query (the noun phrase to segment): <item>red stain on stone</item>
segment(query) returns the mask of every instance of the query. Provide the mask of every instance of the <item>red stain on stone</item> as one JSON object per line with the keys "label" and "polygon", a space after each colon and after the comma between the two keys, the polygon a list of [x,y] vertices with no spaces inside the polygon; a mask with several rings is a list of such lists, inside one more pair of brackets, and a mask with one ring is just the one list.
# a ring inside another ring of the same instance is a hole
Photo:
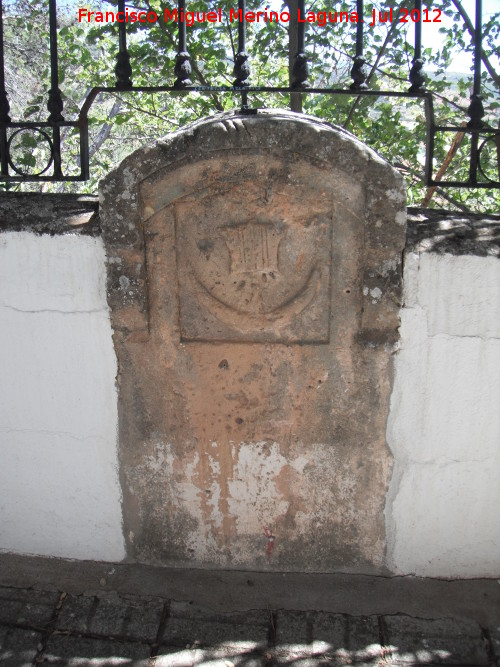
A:
{"label": "red stain on stone", "polygon": [[275,540],[275,536],[273,535],[271,530],[264,526],[264,531],[267,539],[266,552],[267,561],[270,562],[271,553],[274,547]]}

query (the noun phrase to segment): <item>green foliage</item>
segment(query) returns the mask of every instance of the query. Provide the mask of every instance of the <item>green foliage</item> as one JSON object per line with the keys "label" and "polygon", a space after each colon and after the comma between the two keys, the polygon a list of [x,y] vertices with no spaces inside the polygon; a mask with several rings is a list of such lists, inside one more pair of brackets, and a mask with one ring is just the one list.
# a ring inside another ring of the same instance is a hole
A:
{"label": "green foliage", "polygon": [[[96,192],[98,180],[134,149],[200,117],[240,106],[239,95],[212,92],[184,94],[113,92],[99,95],[90,112],[91,179],[83,184],[43,184],[43,190]],[[420,205],[427,190],[422,183],[425,140],[425,112],[422,99],[312,95],[302,95],[303,111],[346,128],[402,171],[407,179],[409,204]],[[7,5],[4,23],[6,44],[6,75],[12,118],[36,121],[47,119],[47,93],[50,83],[48,56],[48,0],[21,0]],[[78,5],[71,2],[59,16],[59,69],[65,119],[76,120],[84,100],[94,86],[113,86],[117,49],[117,24],[77,22]],[[458,50],[473,53],[473,41],[459,0],[429,0],[428,9],[438,8],[453,19],[441,28],[442,42],[431,49],[424,39],[424,57],[428,74],[427,87],[435,93],[437,123],[457,126],[466,119],[473,73],[453,74],[453,61]],[[406,91],[413,56],[413,23],[394,21],[367,27],[373,12],[386,11],[389,6],[377,0],[365,6],[365,52],[372,89]],[[221,8],[225,22],[196,24],[188,30],[188,44],[193,68],[192,81],[199,85],[231,85],[234,79],[232,72],[237,43],[237,22],[229,23],[230,0],[191,0],[189,11],[209,11]],[[157,23],[128,25],[128,42],[135,86],[172,85],[177,43],[177,25],[163,20],[165,4],[162,0],[140,0],[133,8],[154,11],[161,17]],[[310,61],[310,82],[316,87],[349,88],[357,25],[342,23],[321,25],[307,24],[306,48]],[[252,85],[288,86],[288,23],[247,23],[247,46],[251,67]],[[489,66],[483,66],[484,121],[491,127],[499,127],[500,89],[500,12],[495,12],[484,20],[484,54]],[[500,192],[456,189],[437,191],[431,205],[464,210],[499,212]],[[78,173],[78,144],[76,132],[62,131],[64,170]],[[467,135],[444,176],[448,179],[467,178]],[[253,107],[288,107],[289,95],[252,93],[249,100]],[[492,177],[497,177],[497,150],[491,141],[482,152],[484,170]],[[449,132],[436,141],[435,172],[444,161],[455,135]],[[325,0],[316,0],[310,7],[316,11],[354,11],[355,2],[341,2],[333,6]],[[34,169],[38,148],[22,143],[21,163]],[[94,11],[116,10],[116,4],[95,0],[86,7]],[[266,5],[257,0],[247,0],[248,10],[263,10]],[[36,183],[16,186],[24,190],[41,189]],[[404,0],[399,7],[413,9],[413,2]]]}

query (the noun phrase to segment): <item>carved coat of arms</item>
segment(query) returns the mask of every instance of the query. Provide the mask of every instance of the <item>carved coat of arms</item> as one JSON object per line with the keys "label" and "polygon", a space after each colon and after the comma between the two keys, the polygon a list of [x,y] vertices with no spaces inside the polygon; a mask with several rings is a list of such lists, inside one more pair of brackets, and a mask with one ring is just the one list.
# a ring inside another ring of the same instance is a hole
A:
{"label": "carved coat of arms", "polygon": [[329,337],[330,221],[317,217],[312,221],[285,220],[274,214],[266,219],[263,215],[249,216],[243,220],[216,220],[217,216],[211,210],[209,219],[185,206],[177,212],[177,251],[180,303],[181,334],[184,340],[239,340],[251,342],[327,342]]}

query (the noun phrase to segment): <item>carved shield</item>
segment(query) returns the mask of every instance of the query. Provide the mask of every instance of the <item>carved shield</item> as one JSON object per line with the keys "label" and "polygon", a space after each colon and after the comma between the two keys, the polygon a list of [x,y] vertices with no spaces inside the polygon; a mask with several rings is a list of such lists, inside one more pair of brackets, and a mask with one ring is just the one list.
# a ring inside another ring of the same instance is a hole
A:
{"label": "carved shield", "polygon": [[233,190],[230,197],[237,205],[229,208],[227,192],[203,197],[203,202],[181,201],[176,204],[176,244],[179,285],[181,338],[186,340],[310,343],[329,342],[329,292],[331,252],[331,203],[324,201],[322,205],[309,208],[294,206],[295,197],[293,187],[277,178],[268,178],[239,183]]}

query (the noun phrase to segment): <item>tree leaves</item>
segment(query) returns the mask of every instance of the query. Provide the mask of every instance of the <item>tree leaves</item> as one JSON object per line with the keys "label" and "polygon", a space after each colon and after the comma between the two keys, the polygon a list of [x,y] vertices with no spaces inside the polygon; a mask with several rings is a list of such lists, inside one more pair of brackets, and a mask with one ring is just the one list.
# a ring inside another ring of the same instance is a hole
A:
{"label": "tree leaves", "polygon": [[[163,94],[117,92],[99,96],[90,115],[91,179],[83,184],[49,184],[43,190],[96,192],[98,180],[131,151],[148,141],[201,117],[240,106],[240,95],[219,93]],[[424,106],[421,100],[375,97],[360,98],[344,95],[302,95],[304,111],[342,126],[348,122],[348,129],[404,172],[408,181],[410,203],[422,201],[426,189],[422,184],[425,134]],[[50,86],[48,63],[48,0],[18,0],[15,11],[8,4],[4,24],[7,47],[7,83],[13,119],[46,120],[47,93]],[[66,118],[76,120],[85,97],[93,86],[113,86],[118,43],[116,23],[77,22],[77,7],[59,17],[59,70]],[[472,52],[473,44],[468,18],[458,0],[428,1],[429,11],[436,6],[453,19],[441,25],[442,43],[423,48],[428,88],[435,93],[437,123],[456,126],[466,119],[473,74],[468,71],[458,75],[451,72],[457,49]],[[231,0],[191,0],[189,11],[222,10],[223,23],[194,24],[187,32],[195,85],[232,85],[238,23],[228,21]],[[365,6],[364,56],[372,73],[369,85],[376,90],[409,90],[408,76],[413,56],[414,23],[381,23],[368,27],[373,11],[386,11],[386,5],[378,0]],[[140,8],[156,12],[161,20],[150,25],[130,24],[126,30],[135,86],[155,86],[172,84],[177,42],[177,26],[163,17],[164,4],[159,0],[143,0]],[[312,86],[349,88],[357,25],[344,23],[307,24],[306,45]],[[252,85],[288,86],[288,23],[274,22],[246,23]],[[483,90],[486,123],[496,127],[499,119],[500,15],[499,11],[485,19]],[[444,198],[437,192],[432,204],[450,206],[454,201],[458,209],[497,211],[500,203],[498,191],[453,190]],[[290,95],[254,93],[249,95],[251,106],[288,106]],[[467,177],[466,155],[463,146],[448,166],[447,178]],[[436,141],[436,168],[445,159],[453,138],[452,132]],[[63,136],[63,160],[77,151],[77,138],[70,131]],[[328,0],[315,0],[307,9],[334,12]],[[338,3],[336,12],[356,10],[355,1]],[[247,0],[248,11],[263,11],[261,0]],[[111,8],[104,1],[95,0],[88,9],[95,11]],[[404,0],[400,7],[414,8],[411,0]],[[23,184],[22,189],[38,189],[38,184]]]}

